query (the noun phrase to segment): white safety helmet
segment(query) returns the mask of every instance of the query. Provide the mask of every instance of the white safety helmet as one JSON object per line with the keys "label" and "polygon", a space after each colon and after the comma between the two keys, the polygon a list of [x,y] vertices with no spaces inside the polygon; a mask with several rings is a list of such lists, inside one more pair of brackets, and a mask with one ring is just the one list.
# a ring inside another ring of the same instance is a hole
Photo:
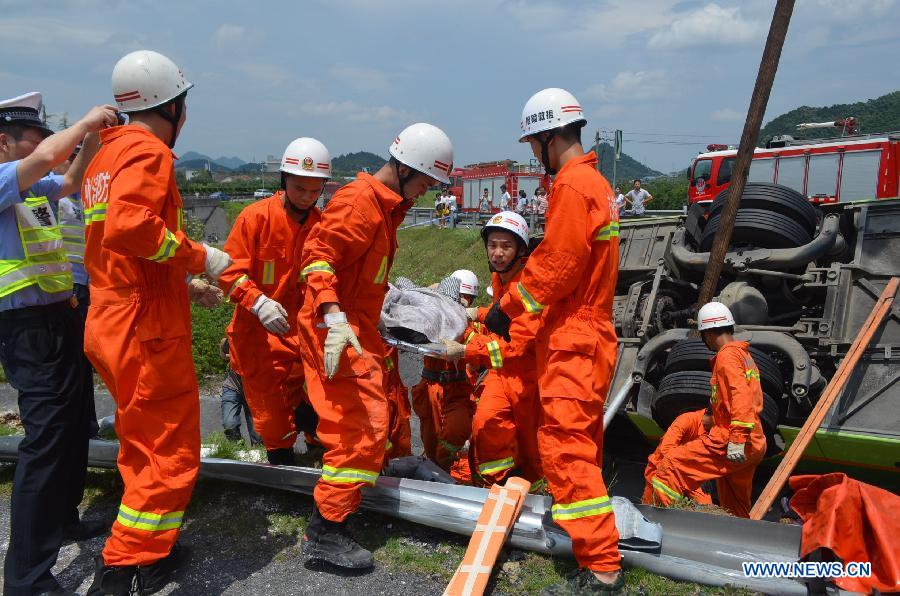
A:
{"label": "white safety helmet", "polygon": [[697,317],[699,331],[722,327],[734,326],[735,322],[732,314],[729,308],[724,304],[720,302],[709,302],[700,308]]}
{"label": "white safety helmet", "polygon": [[534,94],[525,104],[521,118],[521,131],[520,142],[526,142],[530,135],[563,127],[570,124],[579,122],[586,123],[580,103],[573,95],[564,89],[556,88],[548,88]]}
{"label": "white safety helmet", "polygon": [[281,162],[280,171],[292,175],[317,178],[331,178],[331,156],[325,145],[316,139],[308,137],[302,137],[296,139],[289,144],[285,150]]}
{"label": "white safety helmet", "polygon": [[416,123],[403,130],[395,139],[389,148],[389,154],[402,164],[427,175],[444,184],[450,184],[449,174],[453,167],[453,148],[449,137],[438,127],[425,123]]}
{"label": "white safety helmet", "polygon": [[164,104],[177,97],[191,88],[193,84],[187,81],[179,67],[167,57],[157,52],[148,50],[140,50],[129,53],[118,61],[113,70],[112,77],[112,89],[119,111],[127,113],[150,109]]}
{"label": "white safety helmet", "polygon": [[460,294],[475,296],[479,295],[479,282],[475,273],[469,270],[457,270],[452,273],[451,277],[458,279],[460,283]]}
{"label": "white safety helmet", "polygon": [[490,218],[484,225],[481,232],[483,239],[486,243],[489,232],[492,230],[501,229],[512,233],[522,240],[525,247],[529,246],[529,231],[527,222],[521,215],[512,211],[503,211]]}

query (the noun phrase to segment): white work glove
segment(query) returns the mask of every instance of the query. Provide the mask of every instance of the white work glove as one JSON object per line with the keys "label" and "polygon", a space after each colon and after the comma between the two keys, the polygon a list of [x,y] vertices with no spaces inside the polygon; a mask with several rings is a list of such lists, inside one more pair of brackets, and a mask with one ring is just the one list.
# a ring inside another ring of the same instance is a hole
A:
{"label": "white work glove", "polygon": [[466,313],[469,319],[473,321],[477,321],[478,319],[478,308],[476,307],[469,307],[471,308],[466,308]]}
{"label": "white work glove", "polygon": [[334,377],[338,370],[341,356],[344,350],[349,343],[361,357],[364,353],[352,328],[347,322],[346,314],[341,312],[326,314],[324,318],[328,331],[324,345],[324,365],[326,374],[329,379]]}
{"label": "white work glove", "polygon": [[288,314],[281,304],[274,300],[264,295],[260,295],[251,309],[252,313],[257,316],[263,326],[270,332],[278,335],[282,335],[288,332],[290,328],[287,318]]}
{"label": "white work glove", "polygon": [[736,463],[742,463],[746,461],[745,448],[745,443],[735,443],[729,442],[727,445],[727,452],[726,456],[729,461]]}
{"label": "white work glove", "polygon": [[453,340],[443,340],[443,344],[445,348],[445,354],[444,359],[453,362],[457,361],[464,357],[466,349],[464,345]]}
{"label": "white work glove", "polygon": [[188,283],[188,287],[189,297],[191,301],[205,308],[212,308],[222,303],[224,299],[224,292],[216,286],[212,285],[201,279],[191,279]]}
{"label": "white work glove", "polygon": [[231,257],[223,251],[203,243],[206,252],[205,269],[208,276],[214,280],[218,280],[221,274],[231,265],[232,261]]}

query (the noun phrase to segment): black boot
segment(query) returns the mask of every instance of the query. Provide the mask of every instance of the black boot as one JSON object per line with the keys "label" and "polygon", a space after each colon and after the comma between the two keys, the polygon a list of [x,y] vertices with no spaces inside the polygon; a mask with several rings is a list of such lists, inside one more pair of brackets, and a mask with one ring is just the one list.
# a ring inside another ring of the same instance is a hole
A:
{"label": "black boot", "polygon": [[112,523],[104,520],[80,520],[78,522],[64,526],[62,535],[64,543],[73,542],[78,542],[104,535],[110,531]]}
{"label": "black boot", "polygon": [[133,593],[139,593],[139,579],[137,575],[138,566],[124,566],[118,567],[106,566],[103,561],[102,555],[98,555],[95,561],[95,573],[93,581],[87,592],[87,596],[102,596],[106,595],[119,596],[129,596]]}
{"label": "black boot", "polygon": [[366,569],[374,566],[374,560],[371,552],[363,548],[346,534],[346,522],[334,522],[326,520],[319,512],[315,506],[302,542],[302,550],[310,559],[324,561],[340,567],[351,569]]}
{"label": "black boot", "polygon": [[271,465],[286,465],[291,466],[295,465],[295,460],[294,453],[292,448],[280,448],[282,449],[267,450],[267,456],[268,460]]}
{"label": "black boot", "polygon": [[171,549],[170,554],[154,563],[146,566],[139,567],[139,572],[142,594],[152,594],[161,590],[173,580],[177,572],[183,568],[187,561],[187,553],[186,549],[176,542]]}
{"label": "black boot", "polygon": [[591,595],[614,596],[625,594],[625,588],[624,573],[620,570],[614,584],[607,584],[598,580],[592,571],[586,568],[581,568],[570,574],[564,582],[546,588],[541,592],[542,596],[572,596]]}

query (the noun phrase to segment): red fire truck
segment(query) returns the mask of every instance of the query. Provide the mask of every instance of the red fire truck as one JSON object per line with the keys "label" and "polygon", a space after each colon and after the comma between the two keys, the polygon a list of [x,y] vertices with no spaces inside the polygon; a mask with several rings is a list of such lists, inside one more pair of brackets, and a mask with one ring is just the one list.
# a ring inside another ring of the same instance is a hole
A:
{"label": "red fire truck", "polygon": [[[767,148],[755,150],[747,181],[774,183],[788,186],[803,193],[814,203],[835,203],[877,198],[882,199],[897,198],[900,184],[900,133],[881,133],[869,135],[854,135],[837,138],[810,140],[795,140],[789,137],[776,138],[768,143]],[[711,201],[730,183],[737,152],[736,148],[719,145],[709,145],[706,152],[699,155],[693,160],[688,171],[690,203]],[[819,125],[799,125],[804,128],[813,128]]]}
{"label": "red fire truck", "polygon": [[539,185],[549,190],[550,179],[539,164],[519,164],[511,160],[496,161],[468,165],[451,171],[451,193],[456,197],[460,209],[464,211],[478,211],[481,198],[485,189],[489,190],[488,195],[491,200],[491,212],[498,211],[502,193],[499,186],[505,184],[512,200],[513,209],[519,190],[525,190],[530,201]]}

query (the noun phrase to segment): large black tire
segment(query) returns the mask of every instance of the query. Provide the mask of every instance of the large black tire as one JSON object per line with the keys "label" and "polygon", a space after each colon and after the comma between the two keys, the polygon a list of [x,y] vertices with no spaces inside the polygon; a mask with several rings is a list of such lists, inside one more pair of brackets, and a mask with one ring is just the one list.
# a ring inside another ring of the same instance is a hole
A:
{"label": "large black tire", "polygon": [[[679,372],[692,371],[701,371],[711,373],[710,362],[713,352],[706,347],[702,340],[689,339],[679,342],[671,348],[665,363],[664,372],[667,375]],[[783,376],[779,365],[767,354],[755,347],[750,347],[750,352],[753,359],[760,371],[761,383],[764,392],[779,398],[784,390]]]}
{"label": "large black tire", "polygon": [[677,416],[683,413],[703,409],[709,405],[710,395],[710,383],[711,373],[699,371],[685,371],[666,375],[659,384],[660,389],[654,397],[651,403],[651,409],[654,421],[663,429],[668,428]]}
{"label": "large black tire", "polygon": [[[802,193],[785,186],[768,183],[754,183],[750,182],[745,185],[741,198],[740,209],[759,209],[781,214],[786,216],[802,226],[811,237],[815,233],[818,217],[817,210]],[[726,189],[717,195],[712,203],[709,214],[710,218],[720,214],[726,202],[728,190]]]}
{"label": "large black tire", "polygon": [[[732,245],[744,245],[770,249],[789,248],[795,248],[809,243],[813,236],[801,225],[788,216],[761,209],[742,209],[737,212],[731,240]],[[720,214],[710,218],[704,230],[700,245],[700,252],[708,252],[712,245],[719,226]]]}
{"label": "large black tire", "polygon": [[769,395],[764,393],[763,398],[763,409],[760,415],[761,426],[767,442],[766,457],[770,457],[777,454],[782,449],[776,442],[777,427],[780,417],[778,401]]}

